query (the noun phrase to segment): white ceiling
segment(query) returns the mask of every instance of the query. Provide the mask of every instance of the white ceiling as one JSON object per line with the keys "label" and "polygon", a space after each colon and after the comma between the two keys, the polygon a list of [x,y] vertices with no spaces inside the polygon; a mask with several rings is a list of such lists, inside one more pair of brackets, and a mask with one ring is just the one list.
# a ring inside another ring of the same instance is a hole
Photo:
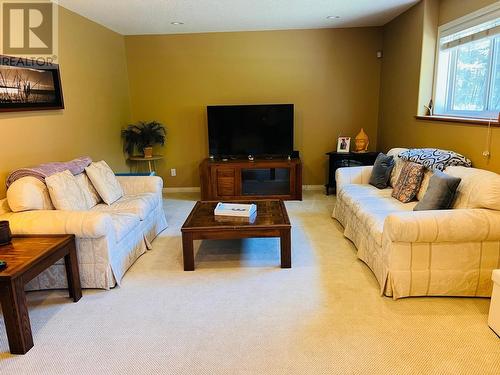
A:
{"label": "white ceiling", "polygon": [[[147,34],[162,34],[237,31],[345,27],[379,26],[386,23],[419,1],[420,0],[58,0],[60,5],[124,35]],[[341,16],[337,19],[327,19],[326,16]],[[171,22],[183,22],[183,25],[172,25]]]}

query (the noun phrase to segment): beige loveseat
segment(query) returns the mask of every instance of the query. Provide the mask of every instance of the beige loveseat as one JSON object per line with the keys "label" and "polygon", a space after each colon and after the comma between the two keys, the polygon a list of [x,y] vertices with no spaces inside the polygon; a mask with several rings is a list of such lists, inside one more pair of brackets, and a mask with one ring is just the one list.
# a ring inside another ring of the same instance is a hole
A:
{"label": "beige loveseat", "polygon": [[[53,207],[45,184],[31,177],[34,181],[32,186],[25,189],[26,194],[35,194],[42,189],[45,209],[28,210],[21,212],[12,212],[7,199],[0,200],[0,220],[8,220],[13,234],[75,234],[82,288],[94,288],[109,289],[119,284],[126,271],[141,255],[151,248],[150,242],[162,231],[166,228],[167,224],[163,208],[162,194],[163,182],[161,178],[154,176],[117,176],[124,194],[120,199],[110,205],[99,203],[87,210],[81,211],[56,210]],[[28,284],[27,289],[52,289],[65,288],[67,284],[64,263],[59,261]],[[14,200],[14,194],[10,199]]]}
{"label": "beige loveseat", "polygon": [[[377,278],[382,293],[395,299],[410,296],[471,296],[490,297],[492,289],[492,270],[500,267],[500,176],[492,172],[473,168],[459,167],[447,167],[445,173],[461,178],[453,208],[449,210],[413,211],[416,201],[404,204],[391,197],[392,187],[380,190],[368,184],[372,167],[341,168],[337,170],[337,201],[332,215],[344,226],[344,235],[356,244],[358,257],[369,266]],[[391,179],[392,185],[404,162],[396,156],[406,149],[393,149],[388,153],[395,156],[396,162]],[[423,197],[430,176],[428,172],[418,196]]]}

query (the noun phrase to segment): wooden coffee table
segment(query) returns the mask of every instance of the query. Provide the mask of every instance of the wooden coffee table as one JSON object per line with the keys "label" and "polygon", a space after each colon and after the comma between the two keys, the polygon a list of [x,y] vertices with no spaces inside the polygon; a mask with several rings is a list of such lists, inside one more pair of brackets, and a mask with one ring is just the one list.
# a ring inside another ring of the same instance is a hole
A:
{"label": "wooden coffee table", "polygon": [[255,203],[257,206],[257,214],[254,223],[245,222],[240,219],[219,221],[214,216],[214,209],[218,202],[216,201],[198,201],[183,225],[181,229],[182,234],[184,269],[186,271],[194,271],[195,267],[194,262],[193,240],[218,239],[235,239],[269,237],[280,237],[281,259],[281,268],[291,268],[291,227],[285,205],[282,200],[262,200],[252,202],[236,202],[239,203]]}
{"label": "wooden coffee table", "polygon": [[28,236],[15,236],[10,245],[0,246],[0,259],[7,261],[7,268],[0,272],[0,298],[11,354],[25,354],[33,345],[33,340],[24,288],[27,283],[58,260],[64,257],[65,262],[69,294],[75,303],[82,297],[74,235],[32,235]]}

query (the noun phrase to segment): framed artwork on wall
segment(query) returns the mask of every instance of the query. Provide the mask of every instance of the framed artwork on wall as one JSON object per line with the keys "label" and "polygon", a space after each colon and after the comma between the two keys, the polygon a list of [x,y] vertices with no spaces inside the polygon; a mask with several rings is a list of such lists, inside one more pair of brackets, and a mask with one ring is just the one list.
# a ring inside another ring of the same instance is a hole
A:
{"label": "framed artwork on wall", "polygon": [[58,64],[47,63],[42,61],[0,55],[0,112],[47,110],[63,109],[64,105],[59,68]]}
{"label": "framed artwork on wall", "polygon": [[340,153],[349,153],[350,151],[350,145],[351,137],[347,137],[342,136],[338,137],[337,148],[337,152]]}

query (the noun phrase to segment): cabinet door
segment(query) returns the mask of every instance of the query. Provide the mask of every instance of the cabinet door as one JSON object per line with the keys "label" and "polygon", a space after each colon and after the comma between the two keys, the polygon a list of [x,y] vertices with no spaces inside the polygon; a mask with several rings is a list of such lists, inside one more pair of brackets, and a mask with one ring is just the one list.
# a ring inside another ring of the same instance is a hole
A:
{"label": "cabinet door", "polygon": [[217,197],[230,197],[236,195],[236,170],[233,168],[229,168],[217,168],[214,170],[215,174],[214,179],[216,187],[215,192]]}

